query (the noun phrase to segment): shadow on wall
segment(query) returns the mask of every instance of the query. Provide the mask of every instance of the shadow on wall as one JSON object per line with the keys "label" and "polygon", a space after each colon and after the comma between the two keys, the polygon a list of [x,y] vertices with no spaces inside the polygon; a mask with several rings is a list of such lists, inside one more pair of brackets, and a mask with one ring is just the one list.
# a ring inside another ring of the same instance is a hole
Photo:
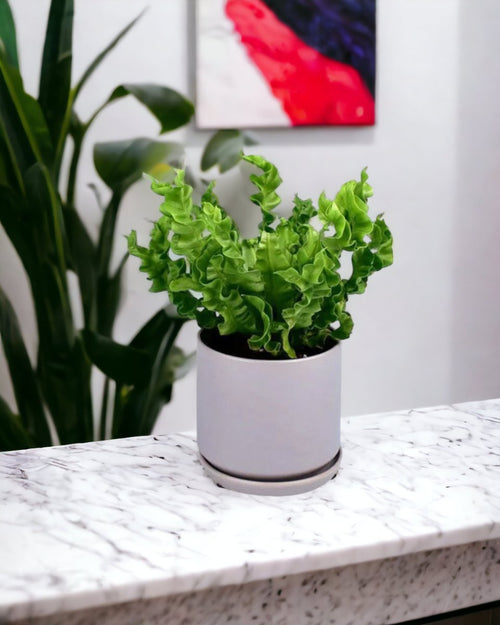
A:
{"label": "shadow on wall", "polygon": [[482,0],[473,3],[463,0],[460,6],[460,34],[459,81],[457,145],[457,187],[453,192],[456,198],[456,210],[452,227],[454,231],[454,254],[453,317],[451,321],[454,339],[451,375],[452,395],[457,401],[500,396],[500,202],[497,189],[500,172],[500,56],[498,52],[498,33],[500,29],[500,6],[497,0]]}

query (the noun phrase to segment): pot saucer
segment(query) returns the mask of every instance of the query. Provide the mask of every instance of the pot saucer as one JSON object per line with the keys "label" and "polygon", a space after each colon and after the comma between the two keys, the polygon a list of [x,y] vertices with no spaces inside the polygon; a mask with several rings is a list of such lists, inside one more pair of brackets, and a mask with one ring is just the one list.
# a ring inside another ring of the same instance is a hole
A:
{"label": "pot saucer", "polygon": [[231,490],[249,494],[282,496],[299,494],[310,491],[324,484],[335,477],[339,471],[341,458],[341,451],[339,451],[335,458],[321,471],[305,477],[288,480],[281,480],[275,481],[246,479],[228,474],[216,468],[210,463],[199,453],[199,459],[205,471],[218,486]]}

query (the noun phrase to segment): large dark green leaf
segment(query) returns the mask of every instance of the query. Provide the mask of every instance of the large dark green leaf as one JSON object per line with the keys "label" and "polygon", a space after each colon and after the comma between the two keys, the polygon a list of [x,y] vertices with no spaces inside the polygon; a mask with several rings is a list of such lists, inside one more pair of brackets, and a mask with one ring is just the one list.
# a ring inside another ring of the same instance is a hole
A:
{"label": "large dark green leaf", "polygon": [[74,13],[73,0],[52,0],[50,10],[46,32],[40,77],[39,94],[39,101],[45,116],[54,145],[58,144],[63,123],[69,107],[69,97],[71,86],[72,49],[73,13]]}
{"label": "large dark green leaf", "polygon": [[[6,140],[0,124],[0,185],[10,187],[20,191],[21,186],[17,177],[16,170],[10,154]],[[19,178],[21,178],[20,173],[19,174]]]}
{"label": "large dark green leaf", "polygon": [[74,348],[75,333],[67,289],[61,278],[60,274],[52,263],[45,261],[41,265],[37,272],[29,276],[34,301],[39,339],[39,348],[44,357],[51,358],[65,358],[68,352]]}
{"label": "large dark green leaf", "polygon": [[84,315],[84,320],[86,327],[93,327],[96,322],[96,295],[97,283],[96,260],[96,247],[89,234],[78,213],[70,208],[63,211],[64,216],[67,246],[66,253],[71,267],[75,272],[78,277]]}
{"label": "large dark green leaf", "polygon": [[7,451],[30,448],[33,445],[28,433],[22,425],[19,417],[12,412],[6,402],[0,396],[0,451]]}
{"label": "large dark green leaf", "polygon": [[114,191],[118,190],[122,193],[135,182],[141,178],[143,172],[148,172],[160,163],[177,158],[182,154],[182,148],[178,143],[153,141],[147,138],[136,138],[128,140],[102,143],[97,143],[94,147],[94,163],[97,171],[102,180]]}
{"label": "large dark green leaf", "polygon": [[150,351],[156,350],[163,337],[172,325],[176,327],[178,332],[187,320],[179,317],[171,307],[167,307],[159,310],[149,319],[137,333],[129,344],[133,347]]}
{"label": "large dark green leaf", "polygon": [[65,276],[66,267],[65,254],[65,234],[62,210],[60,199],[47,168],[42,163],[36,163],[26,173],[24,181],[28,208],[43,220],[46,231],[42,233],[37,233],[40,240],[52,262],[58,267],[61,277]]}
{"label": "large dark green leaf", "polygon": [[7,0],[0,0],[0,38],[3,42],[5,48],[7,60],[10,64],[17,68],[19,67],[18,59],[15,24],[9,4]]}
{"label": "large dark green leaf", "polygon": [[221,173],[230,169],[238,163],[241,157],[244,147],[257,144],[257,140],[250,134],[238,130],[228,129],[224,129],[216,132],[207,143],[203,152],[201,160],[201,168],[204,172],[214,166],[218,166]]}
{"label": "large dark green leaf", "polygon": [[127,253],[123,258],[114,274],[110,277],[103,275],[99,276],[97,296],[97,331],[105,336],[111,336],[115,319],[121,303],[122,295],[122,281],[123,271],[128,255]]}
{"label": "large dark green leaf", "polygon": [[[103,283],[108,279],[110,262],[113,250],[116,222],[119,208],[121,203],[122,195],[119,191],[115,191],[105,209],[99,232],[99,238],[97,246],[97,284],[98,292],[104,287]],[[99,302],[97,306],[99,309]]]}
{"label": "large dark green leaf", "polygon": [[172,376],[169,368],[168,357],[174,345],[179,329],[175,324],[172,324],[164,336],[159,346],[153,365],[139,421],[138,435],[145,435],[151,432],[157,419],[160,408],[166,402],[170,400],[172,391]]}
{"label": "large dark green leaf", "polygon": [[52,265],[57,275],[57,279],[60,284],[60,290],[67,300],[66,269],[66,261],[65,254],[66,244],[64,223],[60,199],[47,168],[42,163],[36,163],[27,172],[24,180],[26,192],[26,202],[29,209],[38,221],[37,225],[36,240],[40,250],[40,259]]}
{"label": "large dark green leaf", "polygon": [[150,376],[152,361],[150,356],[147,352],[126,345],[120,344],[107,337],[85,329],[82,334],[87,352],[93,363],[107,376],[118,382],[130,385],[145,387]]}
{"label": "large dark green leaf", "polygon": [[40,350],[45,353],[60,350],[64,352],[71,348],[74,341],[71,311],[64,276],[59,272],[53,262],[54,254],[54,246],[42,215],[38,209],[37,201],[42,197],[36,195],[36,185],[32,188],[29,182],[28,186],[35,195],[33,203],[28,206],[25,198],[4,187],[0,187],[0,221],[14,246],[26,270],[31,287],[37,320]]}
{"label": "large dark green leaf", "polygon": [[[137,436],[150,434],[152,430],[143,433],[141,419],[148,394],[147,389],[143,387],[126,387],[121,385],[117,385],[115,396],[115,401],[111,434],[113,438],[119,438]],[[168,399],[164,400],[157,396],[156,400],[154,421],[158,416],[160,411],[164,404],[168,402]],[[150,407],[150,416],[154,411]]]}
{"label": "large dark green leaf", "polygon": [[60,202],[50,176],[44,166],[38,163],[30,168],[24,178],[26,194],[18,202],[19,196],[4,189],[0,190],[0,196],[6,200],[6,205],[0,208],[0,217],[26,268],[32,291],[37,319],[39,335],[39,344],[43,349],[64,351],[73,347],[74,329],[66,278],[64,226],[62,222]]}
{"label": "large dark green leaf", "polygon": [[0,221],[13,244],[27,272],[33,295],[39,334],[39,344],[42,350],[67,350],[73,345],[74,331],[65,274],[55,263],[57,254],[54,244],[54,236],[47,223],[46,212],[51,213],[50,205],[44,203],[45,194],[40,169],[36,165],[26,178],[26,187],[28,191],[28,199],[4,187],[0,187]]}
{"label": "large dark green leaf", "polygon": [[35,275],[39,264],[39,260],[32,233],[34,221],[33,216],[26,206],[25,197],[7,187],[0,186],[0,222],[14,247],[24,266],[29,276]]}
{"label": "large dark green leaf", "polygon": [[162,408],[170,399],[177,368],[185,368],[187,358],[183,356],[179,359],[179,354],[174,345],[175,340],[185,320],[173,314],[169,314],[166,309],[161,309],[146,323],[131,341],[130,347],[148,353],[150,357],[150,364],[148,370],[148,381],[146,385],[127,388],[118,385],[115,400],[112,433],[113,437],[134,436],[150,433]]}
{"label": "large dark green leaf", "polygon": [[108,101],[111,102],[120,98],[130,95],[134,96],[138,101],[148,108],[151,113],[156,117],[161,126],[160,134],[169,131],[176,129],[188,123],[194,113],[194,105],[182,95],[173,89],[163,86],[155,84],[124,84],[117,87],[112,93]]}
{"label": "large dark green leaf", "polygon": [[26,430],[31,436],[35,444],[39,446],[51,445],[51,438],[44,412],[42,398],[20,330],[16,314],[8,298],[0,287],[0,334],[18,408],[22,422]]}
{"label": "large dark green leaf", "polygon": [[68,173],[66,197],[66,208],[71,209],[75,209],[75,198],[77,178],[78,168],[81,156],[83,143],[87,129],[86,125],[80,120],[76,112],[72,110],[69,121],[68,132],[72,140],[72,154]]}
{"label": "large dark green leaf", "polygon": [[157,348],[147,385],[131,388],[118,387],[116,396],[113,426],[113,436],[137,436],[150,434],[155,424],[162,407],[170,401],[174,376],[172,372],[172,366],[168,359],[173,353],[173,348],[178,330],[173,324],[163,337]]}
{"label": "large dark green leaf", "polygon": [[17,69],[8,63],[4,50],[0,46],[0,132],[3,136],[5,148],[2,153],[8,154],[11,162],[11,168],[16,174],[18,188],[23,188],[23,175],[30,166],[37,162],[50,163],[52,156],[52,146],[48,129],[40,107],[37,101],[24,91],[22,79]]}
{"label": "large dark green leaf", "polygon": [[89,441],[94,439],[90,382],[91,364],[85,351],[81,337],[76,335],[72,348],[63,352],[54,348],[49,345],[45,345],[39,356],[38,373],[44,397],[51,413],[61,444],[66,444]]}
{"label": "large dark green leaf", "polygon": [[[93,363],[104,373],[117,382],[142,387],[148,386],[151,379],[151,372],[165,336],[171,337],[171,342],[167,345],[170,351],[174,341],[185,320],[178,317],[169,316],[163,308],[149,320],[132,340],[130,345],[119,344],[108,337],[85,329],[82,334],[87,352]],[[184,359],[177,358],[178,362],[172,362],[183,367]],[[175,376],[170,372],[169,381]],[[165,359],[170,355],[164,353]]]}

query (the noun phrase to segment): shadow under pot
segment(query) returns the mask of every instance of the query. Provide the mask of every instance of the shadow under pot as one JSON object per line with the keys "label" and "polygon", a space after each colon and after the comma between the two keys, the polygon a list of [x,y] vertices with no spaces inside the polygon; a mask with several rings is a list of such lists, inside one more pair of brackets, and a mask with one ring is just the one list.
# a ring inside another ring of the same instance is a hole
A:
{"label": "shadow under pot", "polygon": [[296,359],[268,359],[238,355],[239,349],[229,337],[220,337],[218,331],[202,330],[198,336],[197,365],[197,436],[200,459],[205,470],[219,486],[246,493],[277,495],[289,495],[309,491],[325,483],[337,474],[341,458],[340,431],[341,350],[338,342],[318,354]]}

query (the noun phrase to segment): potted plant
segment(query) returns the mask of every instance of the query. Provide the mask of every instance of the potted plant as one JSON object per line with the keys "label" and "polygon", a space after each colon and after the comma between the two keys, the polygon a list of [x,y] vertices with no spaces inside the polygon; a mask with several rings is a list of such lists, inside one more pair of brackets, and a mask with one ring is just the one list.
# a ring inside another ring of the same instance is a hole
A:
{"label": "potted plant", "polygon": [[211,182],[198,204],[193,203],[192,188],[185,182],[184,171],[178,169],[172,182],[152,181],[152,189],[164,198],[159,219],[154,223],[148,247],[139,246],[134,231],[128,237],[129,251],[142,260],[140,269],[148,274],[153,291],[166,291],[182,317],[196,319],[200,328],[198,348],[197,432],[200,457],[205,468],[219,484],[244,492],[282,494],[301,492],[316,487],[337,474],[340,456],[340,341],[350,336],[354,324],[345,307],[351,294],[364,292],[369,275],[393,263],[392,236],[381,215],[373,219],[368,215],[367,199],[373,194],[364,169],[359,180],[346,182],[332,201],[322,192],[317,205],[296,196],[289,218],[278,218],[273,211],[281,201],[276,191],[281,181],[277,168],[261,156],[251,155],[242,157],[262,171],[249,176],[258,191],[249,199],[261,209],[262,217],[256,238],[243,239],[234,221],[220,205]]}

